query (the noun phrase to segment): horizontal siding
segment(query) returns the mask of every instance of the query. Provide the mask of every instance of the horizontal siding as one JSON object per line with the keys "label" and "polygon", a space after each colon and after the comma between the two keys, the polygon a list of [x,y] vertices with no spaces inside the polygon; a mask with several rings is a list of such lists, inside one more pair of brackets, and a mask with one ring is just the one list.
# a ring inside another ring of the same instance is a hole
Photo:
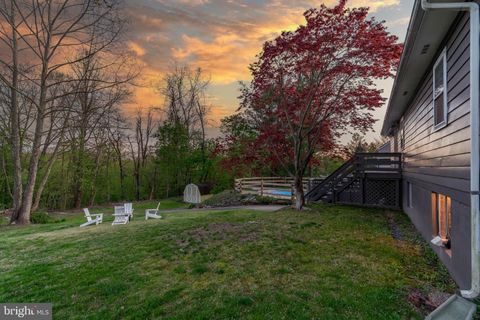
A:
{"label": "horizontal siding", "polygon": [[[449,75],[455,74],[452,69],[455,64],[451,63],[458,60],[458,56],[459,48],[463,46],[469,46],[468,35],[469,35],[468,22],[469,20],[467,15],[458,25],[450,38],[450,40],[447,44],[448,48],[449,48],[447,56],[447,66]],[[431,101],[431,92],[432,74],[430,73],[428,78],[423,83],[419,91],[423,94],[418,94],[414,100],[413,105],[424,105],[430,101]],[[418,117],[410,116],[405,122],[407,131],[413,131],[411,125],[416,125],[419,121]],[[425,108],[420,108],[416,111],[422,111],[424,116],[429,111]],[[467,57],[463,60],[468,60],[468,51],[467,52]],[[449,81],[453,79],[450,76]],[[448,86],[452,86],[451,82]],[[427,89],[430,88],[430,93]],[[413,112],[410,109],[409,113]]]}
{"label": "horizontal siding", "polygon": [[[441,167],[428,167],[428,175],[441,177],[452,178],[463,180],[468,179],[470,171],[468,166],[462,167],[447,167],[443,166]],[[408,170],[411,173],[421,174],[425,174],[424,172],[425,168],[419,167],[413,167]]]}
{"label": "horizontal siding", "polygon": [[[406,139],[410,141],[410,145],[414,145],[416,141],[420,140],[433,133],[432,88],[432,77],[430,76],[426,81],[421,93],[425,96],[422,100],[420,104],[415,104],[417,112],[415,115],[409,116],[405,122],[405,131]],[[468,60],[464,63],[468,68],[461,67],[465,69],[453,75],[449,73],[448,80],[448,101],[449,111],[448,120],[449,124],[453,123],[459,118],[468,114],[470,109],[469,100],[469,76],[468,67],[469,65]],[[409,125],[407,124],[413,120],[413,124]]]}
{"label": "horizontal siding", "polygon": [[444,141],[448,139],[453,140],[453,142],[458,141],[455,139],[464,139],[461,137],[449,137],[450,135],[455,134],[459,131],[463,131],[464,135],[463,136],[469,139],[470,135],[469,116],[469,99],[464,104],[468,106],[468,110],[461,109],[451,110],[448,116],[448,129],[443,130],[433,131],[433,117],[431,120],[424,124],[424,129],[416,135],[407,135],[405,146],[403,152],[413,155],[417,153],[421,153],[425,148],[432,149],[436,147],[432,144],[440,140]]}
{"label": "horizontal siding", "polygon": [[404,133],[405,138],[404,152],[404,173],[405,177],[433,185],[447,186],[456,192],[469,192],[470,158],[470,108],[469,85],[469,17],[466,13],[459,20],[450,36],[446,42],[447,54],[447,76],[448,126],[434,132],[433,123],[432,70],[426,76],[401,123],[398,138]]}

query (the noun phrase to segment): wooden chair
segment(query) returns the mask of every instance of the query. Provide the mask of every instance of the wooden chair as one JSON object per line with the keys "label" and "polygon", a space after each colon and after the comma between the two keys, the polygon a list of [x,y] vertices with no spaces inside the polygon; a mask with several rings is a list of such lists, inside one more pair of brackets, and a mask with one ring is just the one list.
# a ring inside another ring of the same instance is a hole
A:
{"label": "wooden chair", "polygon": [[89,225],[93,225],[93,224],[97,225],[103,222],[103,213],[94,214],[90,214],[88,207],[83,209],[86,219],[88,220],[85,223],[80,225],[80,227],[84,227]]}
{"label": "wooden chair", "polygon": [[147,219],[150,218],[158,219],[163,217],[159,214],[160,202],[159,202],[156,209],[146,209],[145,212],[145,220],[149,220]]}
{"label": "wooden chair", "polygon": [[130,216],[129,214],[125,212],[125,206],[114,206],[114,212],[113,217],[114,215],[114,221],[112,222],[112,226],[113,225],[125,224],[129,222],[129,218]]}

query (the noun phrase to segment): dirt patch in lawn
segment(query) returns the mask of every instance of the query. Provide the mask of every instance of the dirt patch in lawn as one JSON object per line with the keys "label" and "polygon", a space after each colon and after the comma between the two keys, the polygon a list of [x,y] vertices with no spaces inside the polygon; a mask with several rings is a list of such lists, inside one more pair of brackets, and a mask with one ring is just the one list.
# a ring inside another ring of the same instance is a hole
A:
{"label": "dirt patch in lawn", "polygon": [[227,222],[217,223],[212,223],[205,226],[185,231],[176,242],[179,247],[185,250],[195,245],[199,245],[201,247],[207,247],[223,242],[233,240],[241,243],[245,242],[254,241],[259,238],[259,234],[258,223],[254,221],[249,221],[242,223],[231,223]]}

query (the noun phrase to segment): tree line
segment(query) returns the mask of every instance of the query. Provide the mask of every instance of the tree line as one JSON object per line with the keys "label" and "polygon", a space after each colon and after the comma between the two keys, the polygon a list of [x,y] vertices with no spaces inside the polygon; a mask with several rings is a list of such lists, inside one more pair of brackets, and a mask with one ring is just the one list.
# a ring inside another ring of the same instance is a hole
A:
{"label": "tree line", "polygon": [[[159,108],[140,108],[132,115],[121,108],[131,99],[133,86],[138,85],[139,67],[126,48],[128,21],[123,17],[124,8],[121,0],[0,0],[0,191],[0,203],[10,210],[12,223],[29,224],[31,212],[41,209],[66,209],[117,201],[150,199],[180,195],[187,183],[196,182],[205,194],[233,187],[233,178],[257,175],[287,175],[295,178],[297,208],[301,209],[304,201],[302,177],[329,173],[340,163],[338,138],[350,128],[364,132],[370,129],[375,120],[370,112],[385,102],[372,80],[390,77],[398,62],[401,50],[396,38],[387,32],[383,23],[367,18],[367,8],[347,9],[344,0],[333,8],[322,7],[305,11],[306,25],[266,42],[257,61],[250,66],[253,80],[241,86],[240,109],[236,113],[221,120],[221,137],[208,139],[206,129],[209,125],[210,108],[206,94],[210,82],[203,70],[185,65],[174,65],[154,86],[162,102]],[[355,150],[366,145],[359,135],[349,148]]]}
{"label": "tree line", "polygon": [[135,80],[139,74],[137,65],[125,46],[128,22],[123,15],[123,3],[119,0],[91,0],[35,1],[1,0],[0,5],[0,96],[1,204],[11,210],[11,222],[21,224],[29,223],[31,213],[41,208],[67,209],[111,201],[148,199],[179,194],[186,183],[193,181],[200,183],[212,179],[212,141],[207,139],[205,129],[209,112],[205,95],[209,82],[202,70],[183,66],[174,66],[156,86],[159,96],[165,97],[164,108],[144,110],[140,109],[132,116],[122,111],[121,106],[129,101]]}

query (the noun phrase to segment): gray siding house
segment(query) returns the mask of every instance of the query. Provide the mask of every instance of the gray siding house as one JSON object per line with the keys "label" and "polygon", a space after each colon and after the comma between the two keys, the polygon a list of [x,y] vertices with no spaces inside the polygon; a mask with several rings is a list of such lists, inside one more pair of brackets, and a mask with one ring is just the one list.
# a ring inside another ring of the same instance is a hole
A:
{"label": "gray siding house", "polygon": [[402,207],[414,224],[444,263],[466,297],[474,297],[478,295],[479,272],[478,247],[479,148],[478,75],[478,2],[462,2],[454,4],[439,0],[415,2],[405,42],[405,46],[390,98],[381,134],[391,137],[388,151],[402,153]]}

